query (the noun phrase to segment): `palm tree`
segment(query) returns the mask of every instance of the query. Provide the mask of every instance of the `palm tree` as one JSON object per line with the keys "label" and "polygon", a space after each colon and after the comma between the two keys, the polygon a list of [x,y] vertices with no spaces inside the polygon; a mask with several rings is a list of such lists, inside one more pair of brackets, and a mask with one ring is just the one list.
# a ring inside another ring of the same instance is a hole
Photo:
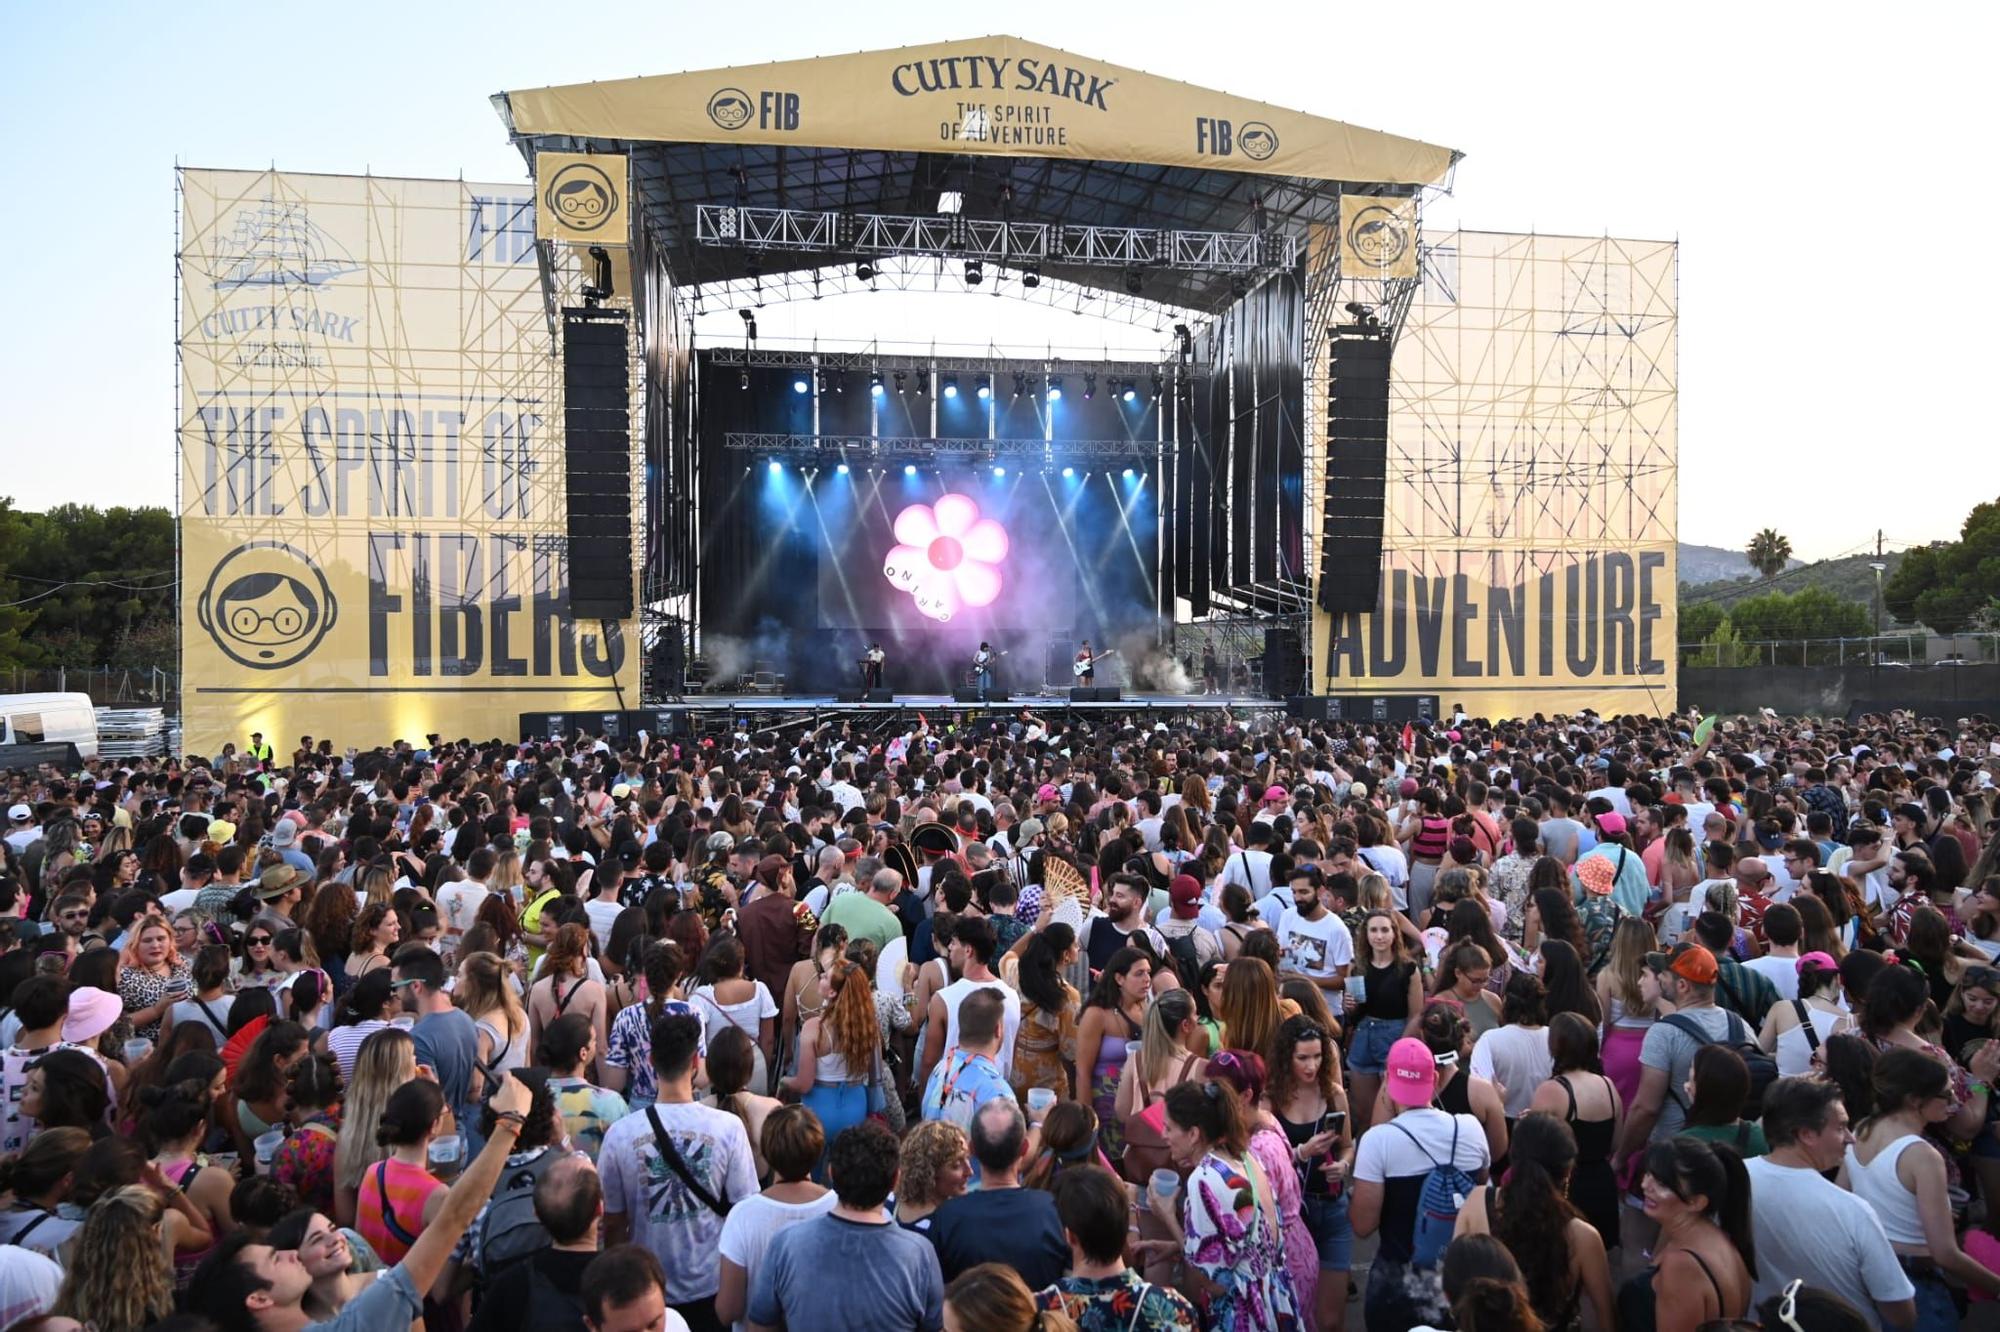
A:
{"label": "palm tree", "polygon": [[1746,552],[1748,560],[1761,576],[1768,579],[1783,571],[1792,556],[1792,548],[1789,540],[1772,529],[1766,528],[1758,533],[1751,539]]}

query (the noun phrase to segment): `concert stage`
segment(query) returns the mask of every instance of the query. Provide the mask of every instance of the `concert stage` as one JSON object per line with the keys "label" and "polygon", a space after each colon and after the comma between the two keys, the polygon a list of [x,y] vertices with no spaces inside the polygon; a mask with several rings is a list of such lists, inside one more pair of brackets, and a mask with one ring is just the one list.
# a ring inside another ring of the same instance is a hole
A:
{"label": "concert stage", "polygon": [[1047,723],[1078,716],[1098,721],[1124,714],[1135,724],[1167,723],[1191,714],[1229,711],[1237,720],[1284,709],[1282,700],[1251,696],[1128,693],[1119,701],[1071,702],[1066,695],[1018,695],[985,703],[961,703],[944,694],[899,693],[889,702],[842,702],[833,694],[701,694],[624,713],[527,713],[520,718],[524,739],[580,730],[593,734],[630,735],[643,728],[650,734],[718,734],[744,726],[759,734],[845,722],[887,737],[920,722],[966,725],[992,720],[1013,720],[1026,710]]}

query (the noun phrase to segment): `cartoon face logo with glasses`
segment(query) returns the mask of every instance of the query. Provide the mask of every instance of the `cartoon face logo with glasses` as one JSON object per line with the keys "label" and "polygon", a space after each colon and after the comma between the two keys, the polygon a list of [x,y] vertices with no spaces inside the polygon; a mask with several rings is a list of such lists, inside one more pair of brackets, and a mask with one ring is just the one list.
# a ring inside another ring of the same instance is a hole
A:
{"label": "cartoon face logo with glasses", "polygon": [[259,670],[281,669],[299,662],[316,648],[336,621],[337,605],[323,572],[310,558],[282,542],[254,540],[236,548],[215,565],[197,604],[198,620],[225,655],[239,664]]}

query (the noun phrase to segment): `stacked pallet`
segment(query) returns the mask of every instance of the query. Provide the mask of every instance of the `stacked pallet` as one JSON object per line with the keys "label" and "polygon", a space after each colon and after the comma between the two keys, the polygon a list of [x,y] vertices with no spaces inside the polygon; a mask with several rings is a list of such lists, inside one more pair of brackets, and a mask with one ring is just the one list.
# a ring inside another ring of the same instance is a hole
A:
{"label": "stacked pallet", "polygon": [[105,707],[96,709],[99,757],[115,759],[157,756],[167,753],[167,724],[164,711],[159,708],[119,708]]}

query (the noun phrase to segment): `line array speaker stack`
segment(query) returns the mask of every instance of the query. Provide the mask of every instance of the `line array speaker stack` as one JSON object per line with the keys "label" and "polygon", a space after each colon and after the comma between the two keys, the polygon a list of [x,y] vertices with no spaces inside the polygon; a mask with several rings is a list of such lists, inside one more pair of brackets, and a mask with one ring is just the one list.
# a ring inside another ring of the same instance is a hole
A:
{"label": "line array speaker stack", "polygon": [[1317,603],[1327,612],[1374,612],[1379,602],[1386,493],[1388,415],[1391,344],[1386,330],[1374,323],[1336,326],[1330,341],[1330,393]]}
{"label": "line array speaker stack", "polygon": [[1289,627],[1275,626],[1266,630],[1262,672],[1265,693],[1272,698],[1286,698],[1305,680],[1306,661],[1298,633]]}
{"label": "line array speaker stack", "polygon": [[579,622],[625,620],[634,615],[634,570],[630,439],[627,312],[612,307],[566,308],[562,315],[564,376],[568,578],[570,613]]}

